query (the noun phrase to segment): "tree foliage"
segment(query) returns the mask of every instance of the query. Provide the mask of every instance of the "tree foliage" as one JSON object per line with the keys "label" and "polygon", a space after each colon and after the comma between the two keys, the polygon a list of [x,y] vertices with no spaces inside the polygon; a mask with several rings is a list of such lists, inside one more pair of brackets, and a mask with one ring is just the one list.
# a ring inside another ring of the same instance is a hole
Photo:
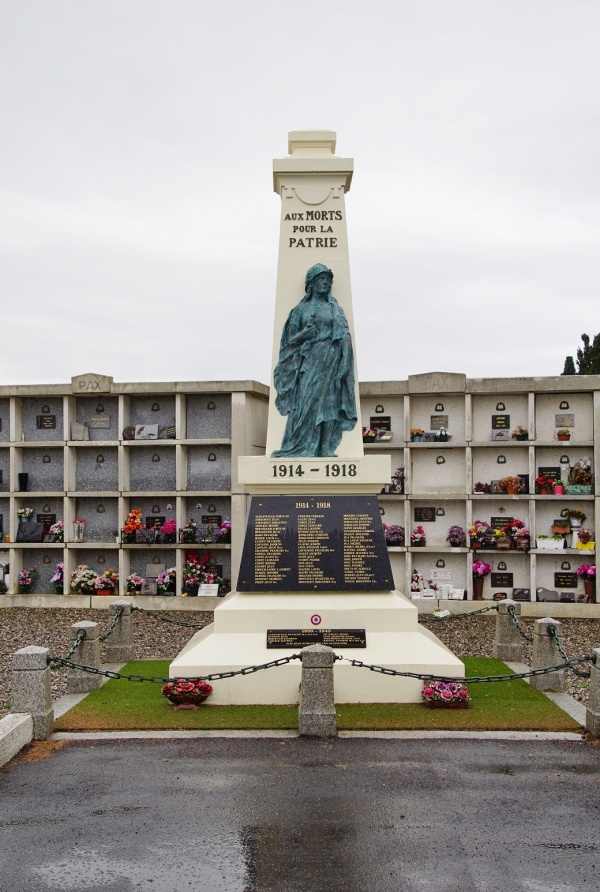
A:
{"label": "tree foliage", "polygon": [[594,336],[592,342],[588,334],[582,334],[581,339],[583,343],[583,348],[578,348],[576,358],[577,370],[572,356],[566,357],[562,375],[572,375],[576,374],[583,375],[600,374],[600,332]]}

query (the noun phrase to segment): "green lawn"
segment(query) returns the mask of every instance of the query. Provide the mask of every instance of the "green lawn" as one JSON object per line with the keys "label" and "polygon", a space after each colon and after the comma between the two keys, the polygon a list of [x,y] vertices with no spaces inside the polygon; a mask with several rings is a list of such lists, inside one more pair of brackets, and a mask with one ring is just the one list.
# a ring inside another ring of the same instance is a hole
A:
{"label": "green lawn", "polygon": [[[431,710],[423,704],[341,704],[337,707],[339,730],[517,730],[578,731],[580,726],[545,696],[522,680],[469,685],[471,700],[468,710]],[[92,692],[77,706],[56,721],[55,729],[62,731],[220,729],[296,729],[298,724],[298,706],[210,706],[210,700],[197,711],[176,711],[162,695],[158,684],[110,680],[101,688]],[[501,661],[484,658],[464,658],[466,676],[480,676],[510,674],[510,670]],[[123,668],[123,673],[168,677],[168,661],[133,661]]]}

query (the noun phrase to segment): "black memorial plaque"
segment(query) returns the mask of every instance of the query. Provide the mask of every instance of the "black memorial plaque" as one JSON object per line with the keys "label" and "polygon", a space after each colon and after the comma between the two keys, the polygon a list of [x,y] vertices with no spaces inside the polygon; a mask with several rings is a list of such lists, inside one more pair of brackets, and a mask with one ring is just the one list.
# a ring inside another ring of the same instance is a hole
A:
{"label": "black memorial plaque", "polygon": [[56,415],[36,415],[36,423],[37,429],[56,429]]}
{"label": "black memorial plaque", "polygon": [[214,515],[202,515],[201,520],[202,524],[209,525],[216,525],[220,526],[222,522],[222,515],[212,514]]}
{"label": "black memorial plaque", "polygon": [[559,466],[538,466],[538,476],[551,477],[560,481],[562,472],[562,468]]}
{"label": "black memorial plaque", "polygon": [[510,415],[492,415],[492,430],[505,430],[510,428]]}
{"label": "black memorial plaque", "polygon": [[251,504],[237,589],[257,592],[272,591],[293,592],[302,591],[384,591],[393,589],[394,585],[377,498],[370,496],[303,496],[254,497]]}
{"label": "black memorial plaque", "polygon": [[165,524],[166,520],[166,516],[155,515],[151,515],[145,517],[145,526],[147,530],[153,529],[157,526],[161,527]]}
{"label": "black memorial plaque", "polygon": [[554,572],[554,584],[555,588],[566,589],[576,589],[578,584],[578,576],[576,572]]}
{"label": "black memorial plaque", "polygon": [[387,431],[391,431],[391,416],[370,416],[370,427],[375,430]]}
{"label": "black memorial plaque", "polygon": [[513,573],[491,573],[491,586],[494,588],[505,588],[503,587],[512,588],[513,586]]}
{"label": "black memorial plaque", "polygon": [[267,630],[267,649],[288,648],[301,648],[316,644],[320,644],[333,648],[339,647],[350,648],[366,648],[366,633],[364,629],[325,629],[312,628],[308,629],[301,629]]}
{"label": "black memorial plaque", "polygon": [[414,519],[416,523],[429,522],[436,522],[436,507],[416,507],[414,510]]}
{"label": "black memorial plaque", "polygon": [[491,527],[495,529],[501,529],[505,527],[513,521],[513,517],[492,516],[490,522]]}

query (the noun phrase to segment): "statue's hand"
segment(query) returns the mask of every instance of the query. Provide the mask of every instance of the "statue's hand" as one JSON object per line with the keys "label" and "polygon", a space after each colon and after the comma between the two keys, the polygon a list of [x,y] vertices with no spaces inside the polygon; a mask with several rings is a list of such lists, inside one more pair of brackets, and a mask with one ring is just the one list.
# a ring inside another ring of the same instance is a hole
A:
{"label": "statue's hand", "polygon": [[304,340],[314,340],[317,336],[317,329],[313,321],[311,319],[301,332],[302,338]]}

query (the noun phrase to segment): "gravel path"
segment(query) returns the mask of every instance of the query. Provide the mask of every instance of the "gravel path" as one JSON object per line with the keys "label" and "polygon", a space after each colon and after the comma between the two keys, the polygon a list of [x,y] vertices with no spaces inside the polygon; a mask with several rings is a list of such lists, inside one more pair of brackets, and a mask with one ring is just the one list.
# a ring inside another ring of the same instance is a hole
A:
{"label": "gravel path", "polygon": [[[60,656],[68,651],[70,644],[70,625],[84,619],[98,622],[102,632],[108,627],[109,621],[106,611],[60,609],[9,608],[0,610],[0,718],[9,712],[11,677],[11,654],[20,648],[32,644],[49,648],[51,653]],[[194,633],[193,629],[165,623],[153,615],[134,613],[134,640],[136,644],[136,656],[141,659],[173,659]],[[495,625],[495,618],[478,617],[469,619],[453,620],[427,625],[458,656],[492,656]],[[600,620],[567,620],[563,622],[564,649],[570,657],[589,655],[594,647],[600,647]],[[587,702],[588,681],[567,672],[568,692],[582,703]],[[162,616],[197,624],[210,622],[213,614],[197,612],[165,612]],[[53,700],[65,693],[66,670],[52,670],[52,686]],[[521,625],[528,634],[532,634],[534,619],[521,619]],[[531,664],[531,645],[524,643],[523,663]],[[102,645],[100,658],[104,659]]]}

